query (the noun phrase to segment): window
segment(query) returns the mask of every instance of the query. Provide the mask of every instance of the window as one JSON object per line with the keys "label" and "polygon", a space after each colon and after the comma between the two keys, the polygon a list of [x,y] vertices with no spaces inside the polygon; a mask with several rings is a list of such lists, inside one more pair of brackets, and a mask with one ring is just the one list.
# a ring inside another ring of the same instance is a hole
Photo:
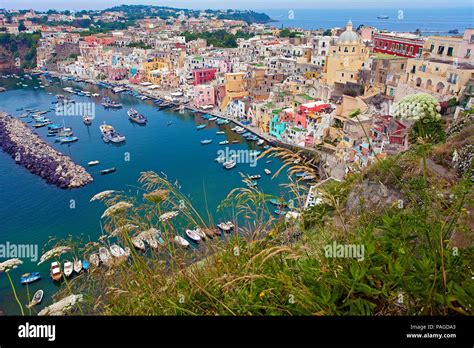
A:
{"label": "window", "polygon": [[447,56],[453,56],[453,47],[449,47],[447,51]]}
{"label": "window", "polygon": [[439,46],[438,49],[438,54],[441,55],[443,54],[444,50],[445,47],[443,46]]}
{"label": "window", "polygon": [[401,70],[404,70],[405,66],[404,68],[404,64],[401,64]]}
{"label": "window", "polygon": [[409,53],[412,54],[413,54],[413,52],[414,46],[410,46],[410,48]]}

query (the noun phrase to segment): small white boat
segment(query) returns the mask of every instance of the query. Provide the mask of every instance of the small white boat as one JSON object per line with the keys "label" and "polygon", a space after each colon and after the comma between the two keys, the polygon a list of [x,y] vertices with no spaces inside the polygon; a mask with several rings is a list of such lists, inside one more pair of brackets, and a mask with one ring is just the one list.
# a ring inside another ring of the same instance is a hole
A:
{"label": "small white boat", "polygon": [[94,265],[95,266],[99,266],[100,262],[100,259],[98,255],[94,253],[90,255],[89,258],[90,263]]}
{"label": "small white boat", "polygon": [[231,169],[235,167],[236,166],[236,162],[232,160],[229,161],[224,163],[223,166],[226,169]]}
{"label": "small white boat", "polygon": [[193,230],[187,229],[185,232],[188,237],[193,241],[197,243],[201,241],[201,237]]}
{"label": "small white boat", "polygon": [[73,263],[69,261],[65,261],[63,265],[63,271],[65,276],[67,277],[71,276],[71,275],[73,271]]}
{"label": "small white boat", "polygon": [[131,238],[131,241],[135,248],[136,248],[143,251],[145,250],[145,245],[143,241],[140,237],[136,236]]}
{"label": "small white boat", "polygon": [[223,222],[219,224],[218,223],[217,227],[222,230],[222,231],[227,233],[231,231],[231,227],[225,222]]}
{"label": "small white boat", "polygon": [[263,145],[265,141],[262,139],[261,139],[257,141],[257,145]]}
{"label": "small white boat", "polygon": [[228,221],[226,222],[225,222],[227,226],[231,229],[234,229],[235,225],[232,223],[234,222]]}
{"label": "small white boat", "polygon": [[83,267],[82,266],[82,261],[76,259],[73,264],[73,268],[75,273],[79,274],[81,271]]}
{"label": "small white boat", "polygon": [[190,245],[188,241],[184,238],[180,236],[175,236],[174,239],[175,242],[180,245],[184,247],[188,247]]}
{"label": "small white boat", "polygon": [[110,251],[113,257],[120,258],[125,256],[126,254],[124,249],[118,245],[115,244],[110,246]]}
{"label": "small white boat", "polygon": [[100,162],[97,160],[92,161],[88,162],[88,166],[94,166],[99,164]]}
{"label": "small white boat", "polygon": [[265,168],[264,170],[265,174],[270,175],[271,173],[271,171],[270,170]]}
{"label": "small white boat", "polygon": [[203,231],[198,227],[195,227],[197,228],[193,231],[203,240],[205,240],[207,237],[206,233]]}
{"label": "small white boat", "polygon": [[219,145],[225,145],[229,144],[229,141],[226,140],[224,141],[219,142]]}
{"label": "small white boat", "polygon": [[99,248],[99,255],[100,259],[103,263],[107,265],[110,263],[111,259],[111,255],[108,249],[104,247],[100,247],[102,248]]}
{"label": "small white boat", "polygon": [[31,301],[27,306],[29,308],[30,308],[41,303],[43,298],[44,292],[44,291],[40,289],[41,290],[36,291]]}

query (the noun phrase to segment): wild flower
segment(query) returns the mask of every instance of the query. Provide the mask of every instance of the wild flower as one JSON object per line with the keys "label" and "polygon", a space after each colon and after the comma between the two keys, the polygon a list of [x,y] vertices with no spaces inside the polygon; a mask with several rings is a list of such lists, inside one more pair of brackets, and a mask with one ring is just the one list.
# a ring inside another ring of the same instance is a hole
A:
{"label": "wild flower", "polygon": [[131,224],[127,224],[117,228],[110,233],[111,236],[118,236],[125,232],[138,228],[138,226],[136,225]]}
{"label": "wild flower", "polygon": [[132,207],[133,207],[133,205],[127,202],[121,201],[106,209],[104,213],[102,214],[101,218],[110,217],[118,214],[123,213]]}
{"label": "wild flower", "polygon": [[442,117],[439,113],[441,107],[436,99],[430,95],[422,93],[406,96],[395,104],[393,110],[394,117],[404,120],[410,121],[414,121],[427,118],[432,119],[439,119]]}
{"label": "wild flower", "polygon": [[153,203],[158,204],[163,201],[167,199],[169,195],[169,190],[163,189],[157,189],[149,193],[144,194],[143,197],[147,200]]}
{"label": "wild flower", "polygon": [[42,255],[38,264],[39,265],[53,257],[57,257],[71,250],[71,248],[66,246],[58,246],[48,251]]}
{"label": "wild flower", "polygon": [[90,200],[90,202],[92,202],[98,200],[102,200],[108,197],[116,191],[112,190],[105,190],[107,191],[103,191],[93,196]]}
{"label": "wild flower", "polygon": [[177,216],[179,213],[175,211],[171,211],[163,214],[159,217],[159,220],[162,222],[169,220]]}
{"label": "wild flower", "polygon": [[23,263],[21,260],[14,258],[15,259],[10,259],[1,263],[0,264],[0,273],[5,273],[12,269],[14,269],[16,268]]}

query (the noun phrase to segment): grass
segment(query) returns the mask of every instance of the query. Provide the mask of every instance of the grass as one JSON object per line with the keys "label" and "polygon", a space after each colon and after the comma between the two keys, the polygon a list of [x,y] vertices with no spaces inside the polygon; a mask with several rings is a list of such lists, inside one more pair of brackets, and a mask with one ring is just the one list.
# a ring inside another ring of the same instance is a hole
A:
{"label": "grass", "polygon": [[[145,255],[133,251],[131,262],[121,264],[109,269],[102,267],[71,282],[72,292],[86,294],[85,313],[112,315],[435,315],[472,314],[472,300],[474,293],[471,279],[472,247],[459,250],[452,243],[451,236],[455,231],[467,230],[463,219],[472,205],[472,194],[468,178],[447,186],[438,186],[440,182],[434,173],[427,172],[428,188],[423,180],[417,180],[423,173],[417,148],[404,154],[382,161],[340,183],[335,182],[322,186],[324,203],[302,213],[302,219],[287,223],[269,218],[265,203],[270,197],[254,189],[239,189],[231,192],[221,208],[233,211],[233,219],[244,218],[247,223],[238,227],[240,233],[208,241],[191,254],[169,243],[158,252]],[[151,172],[143,174],[140,180],[143,191],[168,190],[168,196],[158,203],[133,203],[135,208],[108,221],[105,228],[109,231],[124,222],[159,228],[168,240],[183,227],[172,223],[159,224],[156,219],[162,212],[176,209],[183,198],[166,180]],[[367,208],[357,215],[346,207],[348,194],[360,183],[367,180],[374,182],[381,181],[391,189],[406,193],[402,207],[393,205],[377,210]],[[331,258],[326,256],[324,246],[334,243],[364,245],[364,261],[347,258]],[[186,219],[185,225],[205,225],[186,200],[186,208],[180,212]],[[285,150],[280,150],[280,156],[290,168],[294,158]],[[118,237],[121,244],[131,246],[128,232]],[[109,206],[126,198],[112,196],[104,201]],[[307,165],[303,163],[291,171],[299,171]]]}

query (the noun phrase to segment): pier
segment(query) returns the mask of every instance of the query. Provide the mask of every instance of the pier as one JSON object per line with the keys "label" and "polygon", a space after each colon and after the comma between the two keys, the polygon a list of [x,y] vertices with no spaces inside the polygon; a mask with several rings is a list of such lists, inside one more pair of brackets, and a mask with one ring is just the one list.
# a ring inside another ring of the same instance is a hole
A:
{"label": "pier", "polygon": [[32,173],[41,177],[47,182],[61,188],[65,189],[81,187],[93,181],[92,177],[83,167],[76,164],[67,156],[57,151],[44,141],[23,122],[11,116],[4,112],[0,112],[0,147],[13,158],[16,162],[24,167]]}

